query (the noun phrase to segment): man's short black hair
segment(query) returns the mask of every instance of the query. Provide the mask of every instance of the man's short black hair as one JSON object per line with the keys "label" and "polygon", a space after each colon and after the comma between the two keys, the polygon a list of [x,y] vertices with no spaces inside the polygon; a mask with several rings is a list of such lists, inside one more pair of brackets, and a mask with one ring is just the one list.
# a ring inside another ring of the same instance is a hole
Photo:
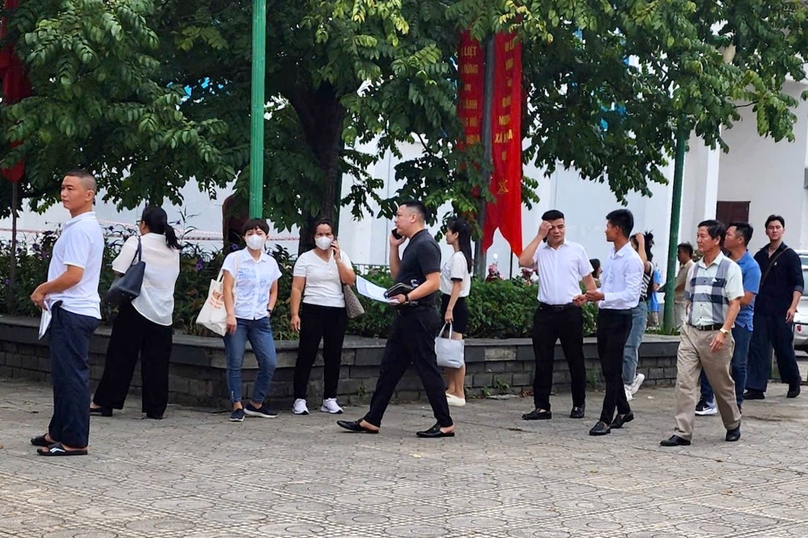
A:
{"label": "man's short black hair", "polygon": [[415,200],[410,200],[402,203],[401,205],[410,209],[418,214],[420,220],[425,222],[427,220],[428,212],[427,208],[421,201]]}
{"label": "man's short black hair", "polygon": [[688,242],[683,242],[685,243],[681,243],[677,246],[677,250],[678,250],[682,251],[688,254],[688,256],[692,258],[694,253],[694,249],[692,245]]}
{"label": "man's short black hair", "polygon": [[607,214],[606,219],[611,225],[620,228],[625,237],[629,238],[633,229],[634,223],[633,215],[629,209],[618,209]]}
{"label": "man's short black hair", "polygon": [[718,220],[711,219],[703,221],[698,224],[698,228],[705,227],[707,230],[709,236],[713,239],[719,238],[719,246],[723,247],[724,242],[726,235],[726,226]]}
{"label": "man's short black hair", "polygon": [[752,238],[753,234],[753,227],[749,223],[745,222],[736,221],[729,223],[728,227],[735,227],[735,234],[743,237],[745,246],[748,246]]}
{"label": "man's short black hair", "polygon": [[563,213],[561,211],[554,209],[545,212],[542,216],[542,221],[552,221],[565,218]]}
{"label": "man's short black hair", "polygon": [[765,224],[765,228],[768,228],[768,226],[771,222],[776,220],[780,222],[783,228],[785,228],[785,221],[783,217],[779,215],[777,215],[771,214],[766,220]]}
{"label": "man's short black hair", "polygon": [[266,234],[270,233],[269,232],[269,228],[266,220],[254,218],[249,220],[243,225],[242,230],[242,235],[246,237],[246,233],[257,228],[261,230]]}

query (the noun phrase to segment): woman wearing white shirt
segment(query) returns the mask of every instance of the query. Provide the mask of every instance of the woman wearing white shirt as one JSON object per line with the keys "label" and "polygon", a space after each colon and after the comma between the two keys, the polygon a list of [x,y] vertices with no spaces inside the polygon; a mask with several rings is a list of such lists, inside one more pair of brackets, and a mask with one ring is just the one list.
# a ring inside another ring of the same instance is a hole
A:
{"label": "woman wearing white shirt", "polygon": [[315,248],[299,256],[294,268],[291,295],[291,328],[301,333],[294,375],[294,388],[295,400],[292,413],[305,416],[309,413],[306,400],[308,382],[320,342],[323,341],[324,377],[323,401],[320,411],[333,414],[343,413],[336,399],[341,362],[342,348],[347,322],[343,284],[354,285],[356,276],[346,253],[342,252],[333,234],[333,228],[329,220],[321,219],[314,224]]}
{"label": "woman wearing white shirt", "polygon": [[[448,244],[455,250],[445,265],[441,268],[440,289],[442,295],[441,308],[441,314],[446,324],[451,324],[453,332],[451,337],[461,340],[468,330],[469,313],[466,303],[466,298],[470,292],[470,273],[472,265],[471,242],[471,227],[464,219],[457,217],[448,219],[445,237]],[[464,406],[466,402],[464,388],[464,382],[466,369],[465,363],[458,369],[447,369],[447,377],[448,383],[446,395],[448,404],[454,406]]]}
{"label": "woman wearing white shirt", "polygon": [[131,302],[122,306],[114,323],[106,357],[103,375],[90,407],[90,413],[111,417],[114,409],[122,409],[127,395],[137,360],[141,359],[142,393],[142,410],[150,419],[162,419],[168,400],[169,361],[172,347],[172,317],[174,305],[174,289],[180,268],[179,244],[174,231],[168,224],[166,212],[158,206],[149,206],[144,209],[139,225],[140,237],[129,237],[111,266],[117,274],[124,274],[135,259],[139,240],[142,247],[142,259],[145,263],[145,272],[140,295]]}
{"label": "woman wearing white shirt", "polygon": [[[225,351],[227,363],[227,380],[232,409],[230,422],[243,422],[245,415],[262,418],[276,418],[278,413],[264,403],[277,362],[270,317],[278,296],[278,283],[281,273],[276,261],[263,251],[269,229],[266,221],[259,219],[250,219],[243,225],[243,236],[247,247],[229,254],[223,264],[223,297],[227,314],[227,332],[224,337]],[[258,364],[259,372],[254,384],[252,396],[245,407],[242,402],[241,373],[246,344],[249,339]]]}

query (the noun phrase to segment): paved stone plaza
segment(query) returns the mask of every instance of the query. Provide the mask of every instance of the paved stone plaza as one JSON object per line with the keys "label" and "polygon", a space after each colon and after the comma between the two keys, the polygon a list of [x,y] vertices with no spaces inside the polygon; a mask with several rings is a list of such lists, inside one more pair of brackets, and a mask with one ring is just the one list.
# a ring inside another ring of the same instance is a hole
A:
{"label": "paved stone plaza", "polygon": [[[63,458],[38,457],[27,439],[44,432],[50,413],[50,389],[43,385],[0,380],[0,504],[0,537],[153,537],[157,538],[278,537],[686,537],[808,537],[808,393],[795,400],[785,400],[786,386],[772,385],[765,401],[746,403],[741,442],[727,444],[719,417],[699,417],[692,447],[662,448],[657,443],[672,432],[673,389],[643,389],[633,403],[637,420],[601,439],[586,435],[596,420],[601,393],[590,394],[586,420],[569,420],[569,395],[554,396],[555,419],[548,422],[524,422],[519,415],[531,408],[531,399],[479,400],[453,411],[459,434],[454,439],[428,440],[416,438],[413,432],[434,423],[423,403],[391,406],[380,435],[353,434],[339,430],[333,417],[318,412],[299,418],[285,410],[276,420],[248,419],[242,424],[229,423],[225,413],[170,407],[163,422],[141,420],[137,400],[113,418],[92,418],[91,456]],[[347,408],[345,418],[359,417],[365,408]]]}

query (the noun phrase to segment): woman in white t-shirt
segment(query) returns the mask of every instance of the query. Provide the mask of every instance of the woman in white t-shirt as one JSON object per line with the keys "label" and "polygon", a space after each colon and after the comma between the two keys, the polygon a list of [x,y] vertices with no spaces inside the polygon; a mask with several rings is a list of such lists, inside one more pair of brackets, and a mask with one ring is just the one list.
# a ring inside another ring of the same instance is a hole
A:
{"label": "woman in white t-shirt", "polygon": [[[233,422],[243,422],[245,415],[262,418],[275,418],[279,414],[264,403],[277,363],[276,352],[271,324],[271,316],[278,297],[278,281],[281,276],[280,268],[274,258],[264,252],[269,227],[264,219],[250,219],[243,225],[243,237],[247,246],[228,255],[223,264],[223,297],[227,314],[227,330],[224,339],[227,368],[227,381],[232,410],[229,420]],[[251,344],[259,369],[249,401],[244,405],[242,401],[242,388],[241,373],[247,340]]]}
{"label": "woman in white t-shirt", "polygon": [[[461,340],[468,330],[469,314],[465,298],[469,295],[471,286],[470,273],[472,265],[471,242],[471,227],[465,220],[459,217],[448,219],[445,236],[447,243],[453,247],[454,251],[446,263],[442,267],[440,279],[441,305],[441,315],[447,324],[451,324],[453,332],[452,337]],[[464,388],[464,382],[466,370],[465,363],[461,368],[453,369],[447,369],[447,389],[446,396],[448,404],[452,406],[464,406],[466,402]]]}
{"label": "woman in white t-shirt", "polygon": [[173,229],[168,223],[166,212],[158,206],[149,206],[144,209],[139,225],[139,237],[130,237],[124,244],[119,254],[112,263],[113,270],[119,274],[125,273],[135,259],[139,240],[142,248],[142,259],[145,263],[145,272],[140,295],[131,302],[121,306],[114,323],[106,357],[103,375],[90,406],[90,413],[111,417],[114,409],[122,409],[130,386],[136,362],[140,357],[142,384],[142,410],[149,419],[162,419],[168,400],[169,361],[172,347],[172,317],[174,306],[174,287],[180,271],[180,245]]}
{"label": "woman in white t-shirt", "polygon": [[349,258],[340,248],[329,220],[321,219],[313,225],[315,248],[300,255],[294,267],[290,301],[291,307],[291,328],[300,333],[300,338],[294,376],[294,397],[293,414],[305,415],[309,413],[306,400],[309,378],[319,345],[323,340],[324,380],[323,402],[319,411],[334,414],[343,413],[336,400],[344,336],[347,324],[343,284],[354,285],[356,277]]}

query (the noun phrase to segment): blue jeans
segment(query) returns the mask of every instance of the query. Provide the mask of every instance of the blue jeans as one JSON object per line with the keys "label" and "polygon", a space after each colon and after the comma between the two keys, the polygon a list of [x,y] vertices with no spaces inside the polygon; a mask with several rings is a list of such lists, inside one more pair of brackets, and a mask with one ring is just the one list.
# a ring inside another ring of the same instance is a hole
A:
{"label": "blue jeans", "polygon": [[277,363],[277,358],[269,316],[256,320],[250,320],[237,318],[237,327],[234,334],[227,333],[224,337],[225,350],[227,363],[227,380],[230,399],[232,403],[241,402],[241,373],[246,344],[249,339],[258,364],[259,373],[255,382],[251,400],[262,403],[266,397]]}
{"label": "blue jeans", "polygon": [[632,319],[632,324],[628,339],[624,347],[622,377],[624,385],[632,385],[636,376],[636,369],[638,362],[639,349],[641,344],[643,335],[645,331],[648,312],[648,307],[646,301],[641,301],[638,305],[631,309]]}
{"label": "blue jeans", "polygon": [[[736,326],[732,330],[732,335],[735,343],[735,347],[731,361],[731,375],[735,384],[736,402],[740,406],[743,402],[743,394],[745,389],[747,376],[747,359],[753,332],[744,327]],[[714,394],[711,386],[703,370],[700,377],[701,385],[701,399],[707,402],[714,402]]]}

